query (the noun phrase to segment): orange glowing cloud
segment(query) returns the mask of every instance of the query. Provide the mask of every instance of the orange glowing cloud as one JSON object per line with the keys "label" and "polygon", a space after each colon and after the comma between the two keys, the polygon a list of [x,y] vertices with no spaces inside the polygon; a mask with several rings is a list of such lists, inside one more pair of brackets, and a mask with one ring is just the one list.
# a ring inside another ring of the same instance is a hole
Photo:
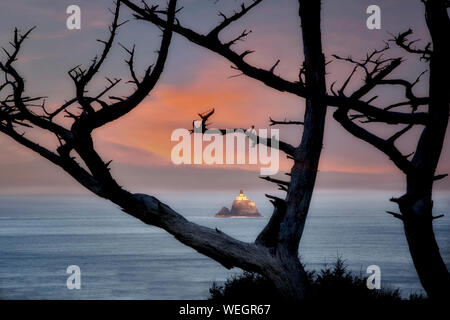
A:
{"label": "orange glowing cloud", "polygon": [[214,106],[216,111],[210,127],[233,128],[248,128],[252,125],[267,127],[269,110],[278,107],[279,93],[274,92],[262,86],[257,86],[247,83],[252,81],[244,78],[240,79],[228,79],[228,75],[221,68],[213,67],[208,68],[189,84],[175,86],[166,84],[159,85],[143,103],[129,114],[106,128],[99,129],[97,135],[100,140],[136,148],[154,153],[170,162],[170,152],[173,144],[170,140],[172,131],[178,128],[192,129],[192,120],[198,118],[197,114]]}
{"label": "orange glowing cloud", "polygon": [[[197,118],[198,113],[214,107],[216,112],[211,121],[210,128],[249,128],[252,124],[257,128],[268,128],[268,115],[284,119],[288,115],[293,115],[300,119],[303,112],[303,102],[292,95],[279,93],[244,77],[240,77],[229,79],[230,71],[219,64],[213,64],[201,69],[201,73],[189,83],[178,85],[160,84],[142,104],[125,117],[104,128],[99,129],[96,135],[99,140],[97,144],[103,154],[118,162],[125,164],[137,164],[147,166],[162,165],[166,166],[171,164],[170,156],[172,148],[177,143],[170,140],[173,130],[180,128],[191,129],[193,120]],[[357,160],[353,161],[343,160],[332,156],[322,158],[320,171],[364,173],[383,173],[391,171],[392,167],[380,165],[376,163],[362,163]],[[292,139],[292,128],[280,127],[280,134],[295,143],[300,136],[302,130],[296,129],[295,134],[295,139]],[[293,163],[280,152],[280,171],[289,171]],[[259,165],[231,165],[231,167],[248,170],[259,170]],[[212,165],[218,167],[230,167],[226,165]]]}

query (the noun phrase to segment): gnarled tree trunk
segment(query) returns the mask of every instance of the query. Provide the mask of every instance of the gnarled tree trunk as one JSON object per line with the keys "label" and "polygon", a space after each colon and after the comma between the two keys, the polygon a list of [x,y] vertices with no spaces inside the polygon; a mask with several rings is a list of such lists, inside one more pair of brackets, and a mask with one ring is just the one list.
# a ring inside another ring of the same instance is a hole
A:
{"label": "gnarled tree trunk", "polygon": [[305,110],[304,127],[301,143],[295,150],[293,155],[294,163],[290,173],[291,178],[284,206],[275,202],[276,210],[268,227],[274,222],[280,225],[275,232],[276,241],[273,240],[277,269],[269,268],[261,272],[274,283],[282,293],[292,299],[303,299],[307,294],[309,285],[305,271],[298,258],[299,245],[306,221],[315,184],[323,142],[326,111],[327,107],[321,98],[325,93],[325,61],[322,49],[320,22],[321,6],[320,1],[299,0],[299,11],[303,41],[305,84],[309,96],[306,100]]}
{"label": "gnarled tree trunk", "polygon": [[407,241],[412,259],[417,273],[421,283],[429,298],[436,300],[448,299],[450,295],[449,293],[450,277],[446,266],[440,253],[433,229],[432,222],[432,206],[431,193],[421,196],[421,190],[417,190],[412,193],[407,193],[398,200]]}
{"label": "gnarled tree trunk", "polygon": [[432,190],[435,179],[435,172],[442,149],[449,118],[450,88],[448,84],[448,79],[450,72],[450,43],[447,33],[450,29],[450,24],[445,1],[441,0],[427,0],[425,4],[426,20],[433,44],[433,49],[430,55],[429,104],[429,122],[422,132],[412,163],[414,170],[407,174],[407,193],[397,200],[401,212],[406,236],[413,262],[422,285],[430,298],[435,299],[450,298],[450,276],[446,266],[440,254],[433,230],[433,211]]}
{"label": "gnarled tree trunk", "polygon": [[[325,92],[325,63],[322,49],[320,23],[321,6],[320,1],[314,1],[300,0],[299,14],[301,19],[301,26],[305,61],[304,66],[306,89],[311,97],[306,99],[303,136],[300,144],[294,152],[294,164],[291,170],[291,179],[286,200],[286,212],[280,224],[278,248],[281,262],[286,264],[286,273],[290,272],[290,277],[286,280],[295,284],[298,289],[299,297],[304,297],[307,291],[307,285],[306,274],[297,258],[300,242],[308,213],[315,184],[323,141],[326,111],[327,107],[320,98]],[[284,260],[284,256],[290,257]]]}

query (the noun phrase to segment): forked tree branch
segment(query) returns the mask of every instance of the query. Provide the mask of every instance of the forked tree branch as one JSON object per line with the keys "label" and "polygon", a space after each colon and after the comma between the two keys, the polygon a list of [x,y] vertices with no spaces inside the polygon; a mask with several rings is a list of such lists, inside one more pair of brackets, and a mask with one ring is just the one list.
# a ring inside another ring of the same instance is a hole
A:
{"label": "forked tree branch", "polygon": [[429,43],[422,49],[417,48],[412,45],[419,41],[419,40],[408,41],[408,37],[409,36],[413,33],[412,29],[408,29],[408,30],[402,33],[400,33],[391,40],[391,41],[395,42],[398,46],[406,51],[406,52],[421,55],[421,59],[428,61],[430,60],[430,57],[432,53],[431,47],[431,43]]}
{"label": "forked tree branch", "polygon": [[275,140],[271,137],[262,137],[256,134],[253,127],[249,129],[240,128],[226,129],[208,129],[208,125],[207,120],[214,114],[215,110],[214,108],[206,112],[198,114],[201,120],[200,127],[195,128],[195,120],[193,123],[193,128],[190,132],[195,132],[199,131],[203,134],[212,134],[217,133],[223,135],[231,134],[236,133],[241,133],[246,135],[252,143],[261,144],[267,146],[271,148],[276,148],[283,152],[292,157],[295,152],[295,147],[288,143],[281,140]]}
{"label": "forked tree branch", "polygon": [[392,138],[385,140],[371,133],[367,130],[351,121],[348,116],[348,110],[341,108],[333,112],[334,119],[338,121],[346,130],[356,137],[367,142],[375,147],[387,155],[400,170],[406,174],[410,173],[414,168],[409,160],[407,156],[403,155],[395,146]]}
{"label": "forked tree branch", "polygon": [[[261,69],[250,64],[243,60],[245,56],[252,52],[252,50],[247,50],[240,54],[237,53],[230,48],[229,43],[222,43],[219,39],[207,35],[203,35],[184,26],[177,20],[172,30],[181,35],[190,41],[200,46],[208,49],[222,56],[234,64],[235,68],[247,76],[260,81],[270,87],[283,92],[288,92],[304,98],[310,98],[313,94],[306,89],[303,81],[292,82],[288,81],[273,73],[273,67],[268,70]],[[408,124],[412,123],[419,124],[424,124],[426,121],[426,114],[411,114],[380,109],[364,101],[343,96],[337,97],[324,95],[323,99],[326,104],[333,107],[351,108],[359,112],[366,112],[370,115],[376,117],[379,121],[383,121],[394,124],[403,123]],[[130,0],[120,0],[126,5],[135,12],[135,18],[148,21],[158,26],[163,27],[167,24],[166,20],[160,17],[158,10],[149,10],[145,7],[140,7]],[[259,2],[254,1],[251,6],[246,6],[245,14]],[[243,14],[237,17],[241,18]],[[377,55],[382,52],[376,52]],[[219,24],[216,28],[222,25]],[[220,28],[221,32],[224,29]]]}
{"label": "forked tree branch", "polygon": [[[221,55],[227,59],[237,67],[241,72],[250,77],[260,81],[269,86],[280,91],[292,93],[298,95],[305,95],[305,87],[298,82],[292,82],[284,79],[276,75],[270,70],[266,70],[253,66],[244,60],[245,56],[251,52],[250,49],[241,53],[237,53],[229,47],[248,33],[248,31],[243,33],[237,38],[227,43],[222,43],[216,36],[217,31],[221,31],[232,22],[240,18],[261,2],[256,0],[251,5],[247,6],[236,15],[232,16],[234,18],[227,18],[226,23],[221,23],[205,35],[203,35],[183,26],[178,20],[173,27],[173,31],[185,37],[192,42],[197,44]],[[126,0],[119,0],[135,12],[135,18],[148,21],[161,27],[165,27],[167,23],[166,20],[160,17],[157,12],[148,10],[137,5],[132,1]]]}
{"label": "forked tree branch", "polygon": [[[388,156],[399,169],[406,174],[412,173],[415,169],[412,163],[408,159],[409,155],[403,155],[395,146],[395,142],[417,124],[424,125],[428,124],[429,118],[427,113],[416,112],[417,106],[428,103],[428,97],[418,97],[413,94],[413,87],[421,80],[422,72],[413,83],[403,79],[386,79],[401,63],[402,59],[385,59],[382,54],[389,49],[388,45],[383,49],[379,50],[375,50],[360,61],[356,61],[350,57],[344,58],[334,55],[336,59],[349,62],[355,66],[337,94],[332,88],[335,100],[345,96],[344,91],[358,68],[362,68],[366,75],[363,85],[354,91],[349,97],[348,101],[353,101],[358,100],[372,91],[375,87],[383,85],[400,86],[404,87],[407,101],[390,105],[384,108],[384,111],[401,106],[410,106],[412,110],[411,114],[388,111],[388,114],[378,113],[380,109],[367,107],[369,103],[365,106],[361,105],[361,108],[356,108],[351,106],[341,107],[334,112],[333,116],[346,130],[356,137],[369,143]],[[371,122],[383,122],[389,124],[398,124],[403,123],[408,125],[395,133],[389,139],[382,139],[351,120],[363,118],[367,120],[360,121],[364,123]],[[351,109],[357,111],[361,114],[351,116],[347,115]]]}
{"label": "forked tree branch", "polygon": [[232,16],[228,17],[224,14],[223,13],[219,13],[219,15],[223,17],[223,21],[209,32],[207,36],[215,38],[218,38],[219,33],[231,24],[231,23],[236,21],[243,16],[254,7],[259,4],[263,0],[253,0],[253,3],[247,6],[243,2],[241,5],[241,10],[237,12],[235,12]]}

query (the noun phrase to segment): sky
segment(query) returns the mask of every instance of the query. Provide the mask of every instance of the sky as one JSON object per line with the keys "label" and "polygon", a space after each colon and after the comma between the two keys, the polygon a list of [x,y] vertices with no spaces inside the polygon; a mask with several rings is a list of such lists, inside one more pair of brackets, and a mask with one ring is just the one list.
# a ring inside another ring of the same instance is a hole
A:
{"label": "sky", "polygon": [[[276,119],[303,120],[304,100],[288,93],[281,93],[245,76],[239,76],[225,59],[175,34],[164,72],[158,84],[142,104],[126,116],[94,132],[95,146],[105,160],[113,160],[112,170],[119,183],[134,192],[199,190],[203,191],[251,189],[258,190],[275,190],[273,185],[259,179],[259,165],[186,165],[176,166],[171,163],[170,154],[175,142],[170,141],[171,133],[178,128],[190,129],[197,113],[214,107],[216,112],[212,121],[212,127],[229,128],[243,127],[268,128],[270,116]],[[112,16],[108,9],[114,7],[111,0],[76,1],[72,0],[20,0],[12,1],[0,0],[0,45],[7,47],[15,26],[22,30],[37,26],[25,44],[16,65],[25,78],[27,95],[47,96],[46,102],[49,110],[74,96],[74,86],[66,72],[77,64],[87,65],[93,57],[101,51],[101,44],[95,40],[107,38]],[[425,43],[428,38],[421,1],[406,0],[324,0],[322,16],[323,46],[327,61],[333,60],[331,55],[362,57],[375,48],[382,48],[391,35],[413,28],[415,36]],[[298,2],[294,0],[266,0],[220,35],[222,40],[231,39],[245,29],[253,31],[245,40],[234,47],[235,51],[256,50],[246,58],[249,63],[268,69],[279,59],[276,73],[289,80],[296,81],[303,58],[298,15]],[[390,190],[401,191],[404,187],[404,177],[386,156],[367,144],[351,136],[332,119],[332,108],[329,109],[317,188],[321,189]],[[31,193],[76,193],[86,192],[61,170],[5,136],[0,135],[0,194]],[[136,43],[136,70],[141,76],[147,66],[155,62],[161,31],[150,23],[134,20],[128,9],[121,11],[121,20],[131,20],[119,29],[118,38],[100,72],[89,88],[93,92],[102,90],[105,85],[105,76],[125,79],[114,94],[126,94],[131,87],[125,83],[130,77],[125,61],[126,55],[118,43],[130,47]],[[178,17],[184,25],[202,33],[206,32],[220,22],[219,10],[229,14],[240,7],[240,1],[180,0]],[[417,58],[394,48],[391,55],[405,57],[405,62],[394,75],[413,80],[428,67]],[[349,71],[349,65],[334,61],[327,65],[327,80],[328,86],[334,81],[342,83]],[[73,3],[81,7],[81,30],[67,30],[66,25],[66,8]],[[381,30],[369,30],[366,26],[366,7],[375,3],[381,7]],[[302,127],[284,127],[279,127],[281,138],[297,145],[302,133]],[[406,154],[413,151],[420,131],[414,130],[399,141],[399,148]],[[437,173],[445,173],[450,171],[450,152],[448,146],[448,136]],[[399,90],[381,89],[379,103],[397,100]],[[376,125],[369,128],[385,138],[398,129],[387,125]],[[27,137],[41,140],[50,147],[54,147],[54,142],[40,132],[29,131]],[[280,177],[290,169],[291,161],[282,156]],[[444,179],[436,184],[437,190],[450,190],[450,183]],[[426,95],[426,86],[418,85],[417,95]],[[360,76],[350,89],[362,84]],[[148,2],[166,5],[164,1]],[[62,124],[68,120],[61,118]]]}

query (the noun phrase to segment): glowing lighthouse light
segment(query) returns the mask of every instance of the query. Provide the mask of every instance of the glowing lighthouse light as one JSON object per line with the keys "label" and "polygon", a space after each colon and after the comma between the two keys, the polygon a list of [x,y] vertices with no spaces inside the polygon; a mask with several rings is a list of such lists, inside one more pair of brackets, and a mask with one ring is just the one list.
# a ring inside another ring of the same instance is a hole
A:
{"label": "glowing lighthouse light", "polygon": [[243,194],[243,190],[241,188],[239,196],[236,197],[236,200],[248,200],[246,196]]}

